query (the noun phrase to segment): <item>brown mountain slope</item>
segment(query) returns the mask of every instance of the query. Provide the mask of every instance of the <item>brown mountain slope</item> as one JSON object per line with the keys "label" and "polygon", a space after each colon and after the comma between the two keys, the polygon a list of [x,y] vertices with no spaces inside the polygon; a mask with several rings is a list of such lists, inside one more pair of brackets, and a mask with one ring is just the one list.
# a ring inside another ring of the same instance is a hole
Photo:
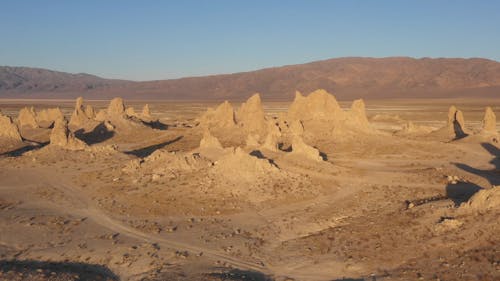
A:
{"label": "brown mountain slope", "polygon": [[[155,81],[139,82],[108,80],[89,75],[57,73],[55,77],[48,79],[34,75],[23,75],[20,84],[13,83],[10,76],[1,74],[4,68],[0,68],[0,97],[23,97],[40,98],[47,97],[70,98],[79,95],[89,98],[99,98],[106,99],[116,95],[137,99],[222,99],[241,100],[256,92],[260,92],[265,99],[292,99],[295,90],[307,92],[320,88],[333,92],[339,99],[368,98],[398,98],[466,96],[475,97],[491,97],[500,96],[500,63],[492,60],[447,58],[432,59],[428,58],[417,59],[402,57],[388,58],[339,58],[297,65],[278,67],[240,73]],[[35,82],[39,87],[32,87]]]}

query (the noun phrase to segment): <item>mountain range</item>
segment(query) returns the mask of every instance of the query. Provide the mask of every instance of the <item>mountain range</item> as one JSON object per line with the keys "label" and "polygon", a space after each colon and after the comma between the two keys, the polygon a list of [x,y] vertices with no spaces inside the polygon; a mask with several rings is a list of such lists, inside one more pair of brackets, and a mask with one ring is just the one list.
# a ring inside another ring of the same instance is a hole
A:
{"label": "mountain range", "polygon": [[107,79],[87,74],[73,74],[37,68],[0,66],[0,98],[74,98],[78,96],[93,99],[107,99],[118,96],[130,99],[185,100],[243,100],[258,91],[266,100],[292,100],[296,90],[306,93],[322,87],[344,101],[359,98],[375,99],[386,98],[500,97],[500,62],[479,58],[464,59],[460,58],[424,58],[394,57],[382,58],[346,57],[301,64],[269,68],[253,71],[237,73],[152,81],[137,82],[124,80]]}

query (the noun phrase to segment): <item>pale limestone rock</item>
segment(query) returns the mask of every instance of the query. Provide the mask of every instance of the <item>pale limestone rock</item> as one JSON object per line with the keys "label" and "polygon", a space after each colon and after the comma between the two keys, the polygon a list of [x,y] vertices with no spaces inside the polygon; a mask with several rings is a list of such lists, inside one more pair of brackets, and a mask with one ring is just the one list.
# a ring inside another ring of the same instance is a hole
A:
{"label": "pale limestone rock", "polygon": [[19,128],[25,127],[38,128],[38,124],[36,120],[36,115],[35,111],[33,107],[27,108],[29,107],[25,107],[20,110],[19,114],[18,119]]}
{"label": "pale limestone rock", "polygon": [[19,128],[15,125],[10,117],[5,115],[0,111],[0,138],[6,138],[12,140],[18,141],[22,141],[22,138],[19,132]]}

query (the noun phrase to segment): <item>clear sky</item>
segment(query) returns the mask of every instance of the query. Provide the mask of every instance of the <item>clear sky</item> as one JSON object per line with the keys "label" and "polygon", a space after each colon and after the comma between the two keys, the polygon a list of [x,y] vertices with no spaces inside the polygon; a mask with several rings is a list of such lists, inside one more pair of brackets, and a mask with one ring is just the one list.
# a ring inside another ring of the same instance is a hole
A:
{"label": "clear sky", "polygon": [[181,0],[173,1],[83,0],[11,1],[0,1],[0,65],[40,67],[75,73],[84,72],[106,77],[139,80],[165,79],[187,76],[247,71],[267,67],[300,63],[336,57],[353,56],[384,57],[389,56],[436,57],[483,57],[500,61],[500,1],[460,0],[329,1],[315,0]]}

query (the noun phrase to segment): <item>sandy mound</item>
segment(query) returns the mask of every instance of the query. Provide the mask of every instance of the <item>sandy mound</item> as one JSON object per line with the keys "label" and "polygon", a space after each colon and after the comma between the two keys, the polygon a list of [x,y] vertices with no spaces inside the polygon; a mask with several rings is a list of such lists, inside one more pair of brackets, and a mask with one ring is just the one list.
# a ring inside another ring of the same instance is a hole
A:
{"label": "sandy mound", "polygon": [[236,122],[238,126],[248,133],[255,134],[261,137],[265,135],[267,127],[266,123],[265,114],[261,102],[260,95],[257,93],[252,96],[245,102],[241,106],[238,110],[236,114]]}
{"label": "sandy mound", "polygon": [[180,173],[185,172],[196,171],[213,165],[211,161],[197,154],[183,153],[170,152],[163,150],[158,150],[142,160],[136,159],[131,161],[121,170],[126,173],[129,174],[139,173],[141,177],[148,177],[154,181],[158,181],[164,178],[174,178],[180,175]]}
{"label": "sandy mound", "polygon": [[58,119],[55,123],[50,136],[50,145],[57,146],[70,150],[83,150],[88,146],[84,142],[76,138],[73,133],[69,131],[66,119]]}
{"label": "sandy mound", "polygon": [[33,107],[27,108],[29,107],[23,107],[19,112],[18,118],[18,122],[19,128],[25,127],[38,128],[39,126],[36,120],[36,115],[35,111]]}
{"label": "sandy mound", "polygon": [[491,107],[486,107],[485,112],[485,114],[482,123],[482,129],[481,133],[491,134],[495,134],[497,133],[496,128],[496,116]]}
{"label": "sandy mound", "polygon": [[229,102],[225,100],[225,102],[219,105],[215,110],[210,108],[203,114],[199,120],[200,126],[206,128],[234,128],[236,124],[235,121],[235,114],[233,108]]}
{"label": "sandy mound", "polygon": [[21,141],[22,141],[21,135],[20,135],[18,127],[13,123],[12,119],[8,116],[3,115],[3,114],[0,110],[0,138],[5,138],[10,140]]}
{"label": "sandy mound", "polygon": [[485,211],[491,209],[495,209],[500,208],[500,186],[495,186],[489,189],[484,189],[479,191],[470,198],[468,202],[461,206],[466,209],[477,211]]}
{"label": "sandy mound", "polygon": [[294,136],[292,139],[292,151],[289,155],[296,157],[313,160],[316,161],[323,161],[323,159],[320,154],[319,150],[313,147],[306,144],[300,136]]}
{"label": "sandy mound", "polygon": [[226,180],[237,183],[246,182],[253,182],[259,179],[265,179],[269,180],[280,171],[275,165],[271,164],[269,160],[265,159],[260,159],[249,154],[239,147],[235,149],[231,149],[231,151],[220,158],[215,164],[212,172],[222,177]]}

